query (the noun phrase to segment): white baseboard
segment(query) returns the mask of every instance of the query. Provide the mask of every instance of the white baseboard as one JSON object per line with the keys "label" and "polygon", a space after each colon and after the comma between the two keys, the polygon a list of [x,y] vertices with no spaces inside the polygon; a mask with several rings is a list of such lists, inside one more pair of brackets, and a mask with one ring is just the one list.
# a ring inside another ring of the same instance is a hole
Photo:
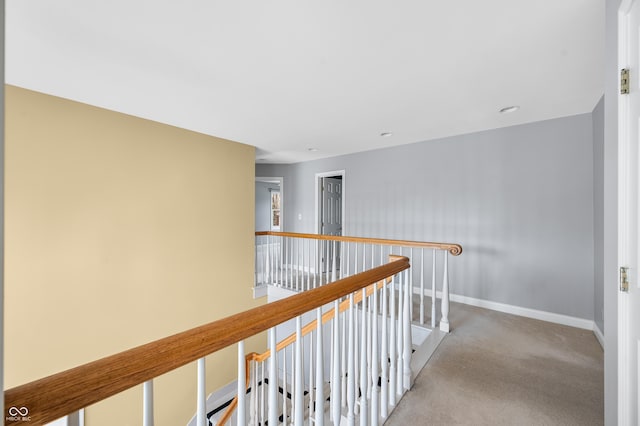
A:
{"label": "white baseboard", "polygon": [[284,288],[269,285],[267,291],[267,303],[269,303],[287,298],[298,293],[294,291]]}
{"label": "white baseboard", "polygon": [[[560,324],[593,331],[595,326],[595,321],[565,315],[543,311],[496,302],[459,295],[454,294],[450,294],[451,301],[511,314],[534,319]],[[425,290],[425,296],[431,296],[431,290]],[[414,293],[420,294],[420,288],[414,288]],[[441,298],[441,292],[437,291],[437,297]]]}
{"label": "white baseboard", "polygon": [[604,351],[604,335],[603,333],[595,322],[594,321],[593,331],[596,338],[600,344]]}
{"label": "white baseboard", "polygon": [[269,285],[265,284],[260,285],[252,287],[253,295],[254,299],[267,296],[268,290]]}

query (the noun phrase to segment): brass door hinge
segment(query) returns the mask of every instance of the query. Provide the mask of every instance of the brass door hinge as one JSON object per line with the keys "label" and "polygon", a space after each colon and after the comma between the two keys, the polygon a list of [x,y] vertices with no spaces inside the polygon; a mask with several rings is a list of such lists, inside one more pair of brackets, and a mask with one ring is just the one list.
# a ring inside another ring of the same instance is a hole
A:
{"label": "brass door hinge", "polygon": [[628,94],[629,92],[629,69],[625,68],[621,70],[620,81],[620,94]]}
{"label": "brass door hinge", "polygon": [[623,292],[627,292],[629,291],[628,272],[628,267],[620,267],[620,291]]}

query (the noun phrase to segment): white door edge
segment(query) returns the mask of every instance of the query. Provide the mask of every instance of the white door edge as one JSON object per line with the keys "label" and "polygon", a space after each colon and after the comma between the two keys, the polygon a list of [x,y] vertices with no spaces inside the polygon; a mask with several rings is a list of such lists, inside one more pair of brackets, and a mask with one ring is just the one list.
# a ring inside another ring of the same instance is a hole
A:
{"label": "white door edge", "polygon": [[[634,180],[633,170],[638,168],[640,161],[633,155],[632,142],[632,133],[630,129],[633,124],[630,120],[629,114],[631,110],[630,97],[618,95],[618,268],[638,265],[637,259],[632,259],[631,244],[636,244],[640,239],[638,235],[632,235],[633,228],[632,223],[634,219],[629,213],[631,207],[629,198],[633,201],[631,194],[638,192],[638,182]],[[617,289],[618,311],[617,323],[618,329],[618,369],[617,373],[618,383],[618,424],[631,426],[634,414],[632,410],[637,410],[637,401],[631,402],[632,387],[637,377],[631,377],[632,365],[633,360],[629,356],[632,331],[629,320],[630,316],[631,303],[628,293],[624,293]],[[631,27],[629,14],[632,10],[635,0],[623,0],[620,6],[618,14],[618,69],[631,68],[632,59],[629,40],[633,36]],[[637,278],[638,271],[629,271],[629,285],[637,285]],[[640,69],[633,69],[631,78],[635,79],[632,87],[638,90],[636,83]],[[614,284],[618,287],[620,276]]]}

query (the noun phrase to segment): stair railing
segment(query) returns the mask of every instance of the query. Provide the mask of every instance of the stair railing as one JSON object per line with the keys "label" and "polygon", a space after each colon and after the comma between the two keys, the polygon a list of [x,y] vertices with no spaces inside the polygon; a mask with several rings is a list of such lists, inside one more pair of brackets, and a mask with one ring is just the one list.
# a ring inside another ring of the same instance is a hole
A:
{"label": "stair railing", "polygon": [[[350,425],[359,417],[360,424],[377,424],[384,421],[410,385],[411,335],[409,312],[408,271],[397,276],[395,284],[391,277],[366,287],[340,302],[336,301],[322,313],[322,308],[316,309],[316,318],[300,328],[296,321],[296,331],[262,354],[252,353],[246,356],[246,376],[237,383],[244,382],[250,401],[247,412],[250,425],[288,423],[298,424],[295,420],[300,418],[312,420],[318,424],[331,421],[336,425],[343,416]],[[238,415],[240,410],[236,396],[220,419],[210,419],[217,426],[225,425],[233,414]],[[330,374],[325,374],[323,360],[328,351],[331,361]],[[303,354],[304,380],[297,359],[299,351]],[[405,257],[391,255],[390,262],[401,260]],[[330,411],[325,413],[326,401],[330,401]],[[327,348],[326,337],[330,337],[330,348]],[[269,399],[265,393],[265,387],[269,392]]]}
{"label": "stair railing", "polygon": [[[387,255],[396,254],[408,257],[412,266],[409,276],[412,301],[417,296],[420,324],[424,324],[430,314],[430,327],[435,328],[437,324],[437,299],[440,298],[440,331],[450,332],[449,317],[449,290],[448,255],[457,256],[463,252],[460,244],[325,235],[266,231],[256,232],[255,279],[255,286],[272,285],[296,291],[306,291],[385,263]],[[430,310],[425,303],[425,296],[431,296]],[[413,319],[413,303],[410,311]]]}
{"label": "stair railing", "polygon": [[[404,277],[404,294],[408,296],[406,273],[410,266],[407,257],[400,257],[391,262],[330,284],[265,305],[65,371],[5,391],[5,407],[27,407],[30,425],[41,425],[53,421],[140,384],[144,384],[143,401],[144,410],[143,425],[153,426],[153,379],[191,362],[197,361],[197,426],[205,426],[208,422],[206,415],[205,357],[231,345],[238,344],[238,379],[237,425],[246,425],[246,357],[243,340],[265,331],[269,332],[269,349],[276,353],[275,327],[295,318],[297,342],[295,346],[293,391],[294,399],[292,424],[302,426],[304,391],[302,372],[302,314],[315,312],[321,322],[322,307],[332,303],[339,319],[340,301],[347,296],[350,300],[348,330],[349,348],[353,348],[355,332],[355,294],[371,285],[397,275]],[[407,388],[410,380],[409,362],[411,351],[405,347],[410,338],[408,297],[401,306],[404,313],[391,315],[389,322],[403,322],[395,326],[389,325],[390,336],[397,330],[403,338],[390,337],[389,341],[404,345],[389,344],[390,351],[397,347],[397,365],[389,370],[398,375],[397,386]],[[332,321],[332,359],[331,382],[332,420],[338,424],[341,416],[341,400],[340,342],[340,321]],[[353,405],[355,388],[352,383],[355,373],[352,361],[349,361],[349,413],[353,413]],[[362,309],[364,319],[366,312],[377,312],[377,302],[380,291],[373,291],[373,296],[365,296],[363,300],[373,297],[373,307]],[[269,425],[278,424],[278,410],[269,403]],[[272,378],[277,376],[276,356],[270,357],[269,372]],[[388,304],[392,313],[397,303],[393,301],[396,291],[388,291],[391,300]],[[277,389],[270,385],[268,399],[273,402]],[[316,371],[322,371],[323,362],[316,362]],[[371,344],[374,348],[379,345],[372,336]],[[379,324],[377,315],[368,320]],[[324,379],[324,374],[318,373],[319,383]],[[12,424],[12,420],[7,417],[4,425]],[[319,327],[316,334],[321,336],[323,327]],[[370,351],[373,361],[377,351]],[[323,345],[324,339],[318,338],[319,345]],[[389,386],[397,383],[390,379]],[[324,420],[316,420],[320,426]],[[316,396],[315,401],[324,402]],[[386,363],[381,364],[384,372]]]}

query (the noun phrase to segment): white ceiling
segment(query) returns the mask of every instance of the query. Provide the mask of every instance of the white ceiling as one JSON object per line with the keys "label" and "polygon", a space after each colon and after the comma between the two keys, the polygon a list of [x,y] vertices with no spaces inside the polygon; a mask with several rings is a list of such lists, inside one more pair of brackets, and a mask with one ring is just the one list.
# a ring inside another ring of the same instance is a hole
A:
{"label": "white ceiling", "polygon": [[[298,1],[138,0],[6,0],[6,81],[10,84],[256,146],[258,162],[296,162],[564,116],[591,112],[603,92],[604,0],[420,0],[408,1],[354,0]],[[518,104],[522,109],[510,114],[498,114],[499,108]],[[392,137],[380,137],[382,132],[393,132]]]}

